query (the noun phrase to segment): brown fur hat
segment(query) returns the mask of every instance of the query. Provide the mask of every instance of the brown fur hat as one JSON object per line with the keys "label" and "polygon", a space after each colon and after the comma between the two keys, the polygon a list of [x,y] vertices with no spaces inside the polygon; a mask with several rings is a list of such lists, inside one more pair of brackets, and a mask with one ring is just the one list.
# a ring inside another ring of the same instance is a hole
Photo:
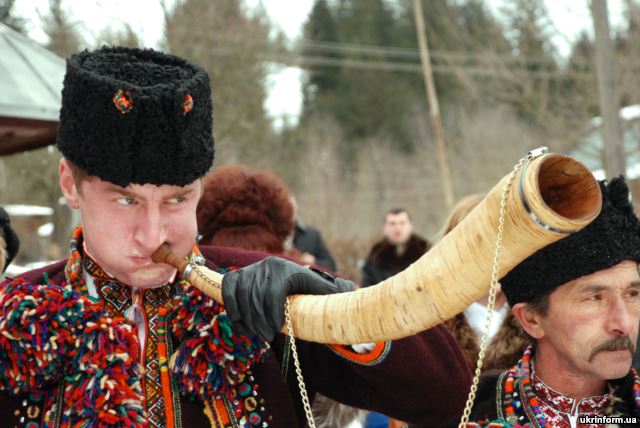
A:
{"label": "brown fur hat", "polygon": [[197,209],[197,219],[199,232],[203,235],[202,244],[235,247],[281,254],[284,250],[284,242],[294,229],[294,210],[289,193],[283,181],[270,172],[250,169],[240,165],[230,165],[217,168],[204,179],[204,192]]}

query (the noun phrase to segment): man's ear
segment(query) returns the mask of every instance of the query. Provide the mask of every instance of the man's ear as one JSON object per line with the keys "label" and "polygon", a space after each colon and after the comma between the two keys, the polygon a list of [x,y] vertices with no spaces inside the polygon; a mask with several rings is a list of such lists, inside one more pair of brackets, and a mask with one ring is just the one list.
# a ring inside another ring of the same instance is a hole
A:
{"label": "man's ear", "polygon": [[532,308],[526,303],[517,303],[512,308],[512,312],[514,316],[518,321],[523,329],[528,335],[537,340],[545,336],[545,332],[541,323],[543,316]]}
{"label": "man's ear", "polygon": [[79,209],[79,193],[73,178],[72,170],[68,160],[63,157],[60,161],[59,166],[59,184],[63,195],[69,208],[75,209]]}

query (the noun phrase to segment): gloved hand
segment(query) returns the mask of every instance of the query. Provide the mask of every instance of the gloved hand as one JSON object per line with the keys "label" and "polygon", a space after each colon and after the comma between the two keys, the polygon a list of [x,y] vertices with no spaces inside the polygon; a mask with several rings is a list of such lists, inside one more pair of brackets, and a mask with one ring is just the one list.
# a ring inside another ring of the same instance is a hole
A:
{"label": "gloved hand", "polygon": [[350,281],[335,277],[327,273],[303,267],[288,260],[276,257],[269,257],[261,261],[224,275],[222,283],[222,294],[227,313],[232,322],[235,329],[242,334],[256,335],[267,341],[271,341],[281,329],[284,323],[284,315],[286,296],[296,294],[308,294],[319,295],[339,293],[355,290],[355,284]]}

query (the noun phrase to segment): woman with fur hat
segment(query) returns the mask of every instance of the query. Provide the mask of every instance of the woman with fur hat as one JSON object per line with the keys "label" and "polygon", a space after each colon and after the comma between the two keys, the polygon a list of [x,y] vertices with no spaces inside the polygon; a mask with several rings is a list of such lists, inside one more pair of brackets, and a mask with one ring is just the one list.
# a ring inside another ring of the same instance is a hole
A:
{"label": "woman with fur hat", "polygon": [[240,248],[276,254],[284,254],[295,255],[285,248],[285,242],[294,232],[294,210],[289,193],[283,181],[275,175],[267,171],[253,170],[241,165],[226,165],[218,168],[204,178],[204,191],[197,208],[198,230],[202,237],[201,244]]}

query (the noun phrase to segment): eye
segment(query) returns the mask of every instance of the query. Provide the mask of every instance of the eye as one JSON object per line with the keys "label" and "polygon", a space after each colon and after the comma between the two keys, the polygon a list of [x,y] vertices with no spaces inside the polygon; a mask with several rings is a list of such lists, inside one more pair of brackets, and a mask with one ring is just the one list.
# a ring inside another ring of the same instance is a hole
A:
{"label": "eye", "polygon": [[137,201],[133,198],[129,197],[120,197],[122,198],[118,198],[116,201],[118,204],[126,206],[135,204],[136,202]]}
{"label": "eye", "polygon": [[167,202],[174,205],[179,204],[185,201],[186,198],[183,196],[175,196],[177,197],[169,198]]}
{"label": "eye", "polygon": [[631,290],[629,290],[628,295],[633,298],[638,298],[636,297],[640,296],[640,291],[635,289]]}
{"label": "eye", "polygon": [[591,296],[586,300],[593,301],[601,301],[602,299],[602,295],[600,294],[596,294]]}

